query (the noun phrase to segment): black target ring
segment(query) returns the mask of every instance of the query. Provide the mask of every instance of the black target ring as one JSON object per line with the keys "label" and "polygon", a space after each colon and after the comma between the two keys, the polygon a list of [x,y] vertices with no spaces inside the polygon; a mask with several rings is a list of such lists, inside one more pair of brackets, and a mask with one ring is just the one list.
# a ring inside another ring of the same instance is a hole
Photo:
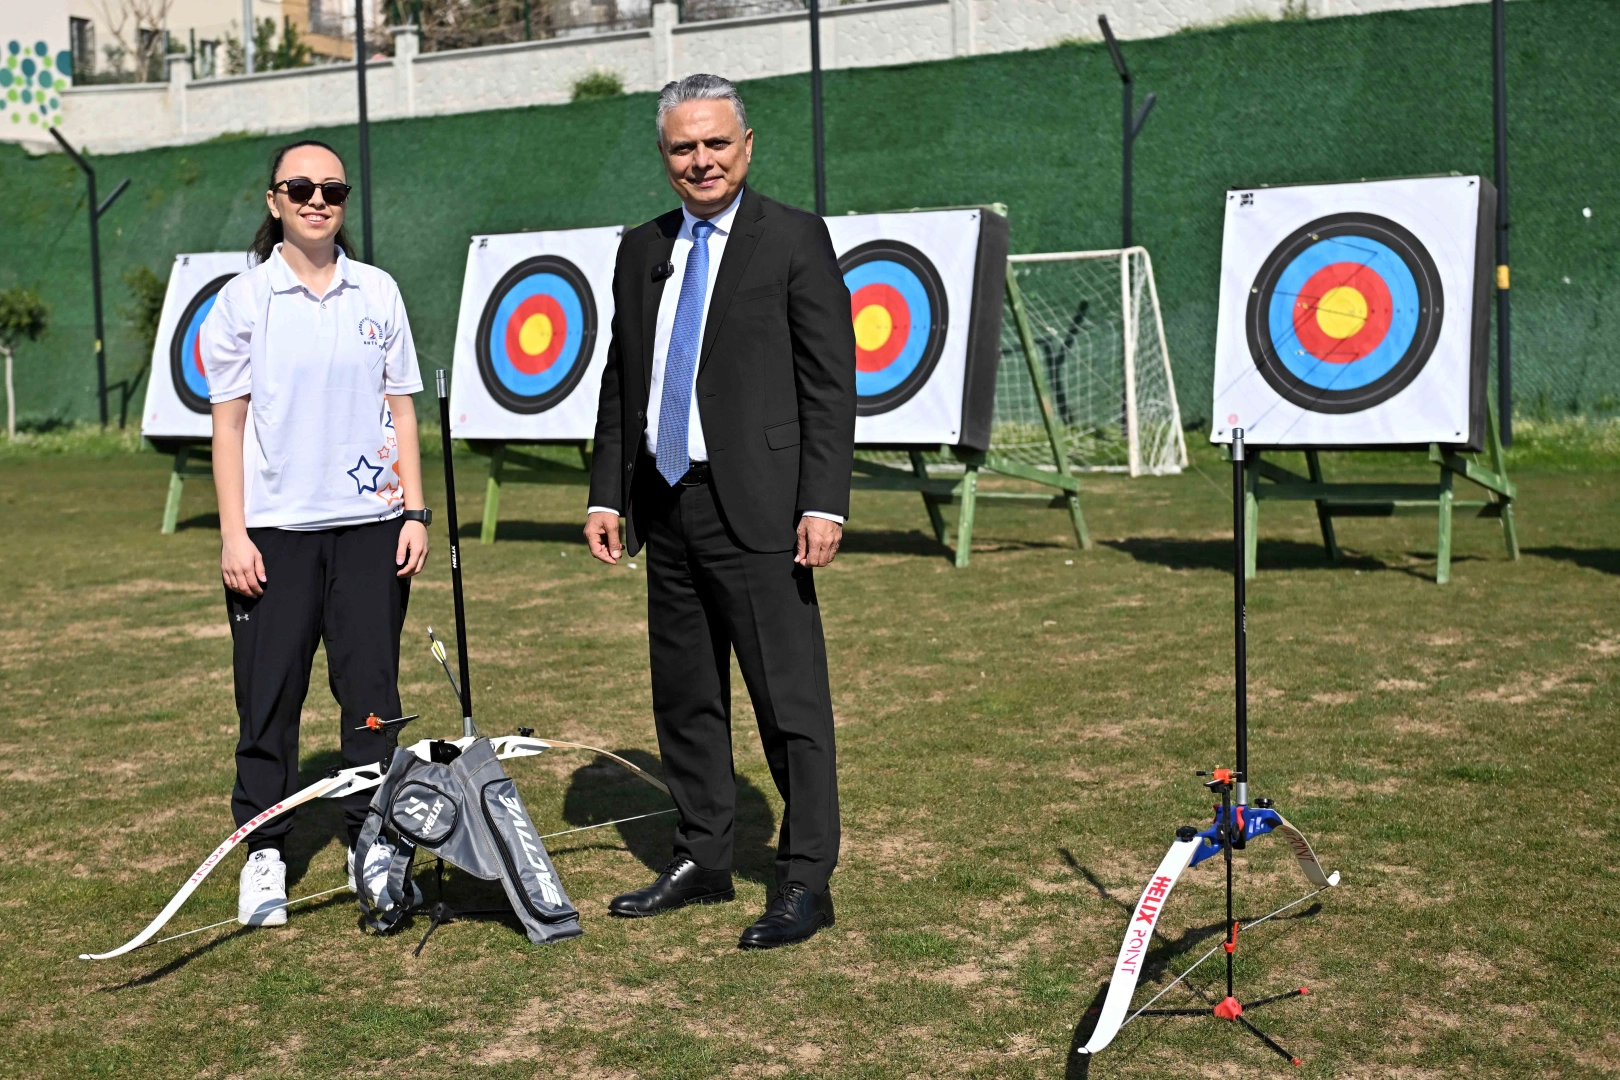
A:
{"label": "black target ring", "polygon": [[[1294,231],[1268,255],[1252,284],[1245,315],[1245,330],[1253,363],[1267,382],[1285,401],[1317,413],[1346,414],[1373,408],[1400,393],[1420,374],[1433,353],[1443,325],[1443,288],[1437,266],[1424,245],[1408,229],[1385,217],[1362,213],[1346,213],[1319,218]],[[1287,317],[1319,300],[1310,291],[1320,279],[1349,281],[1341,267],[1354,267],[1389,310],[1362,309],[1361,316],[1368,321],[1382,318],[1385,332],[1368,354],[1325,364],[1304,345]],[[1372,362],[1377,376],[1361,380],[1353,371],[1354,364]]]}
{"label": "black target ring", "polygon": [[[948,305],[943,280],[931,261],[919,249],[899,241],[880,239],[857,246],[840,257],[839,266],[851,295],[851,315],[857,337],[857,416],[869,416],[889,412],[911,399],[931,378],[942,354],[949,325]],[[863,341],[863,313],[880,307],[881,342]]]}
{"label": "black target ring", "polygon": [[[530,415],[546,411],[566,399],[576,388],[591,363],[597,334],[597,311],[592,290],[583,272],[569,260],[549,254],[525,259],[506,272],[489,295],[480,318],[474,346],[480,377],[494,401],[511,412]],[[523,328],[533,319],[544,318],[544,348],[532,355],[525,352]]]}
{"label": "black target ring", "polygon": [[197,291],[185,308],[172,336],[170,350],[171,382],[179,399],[185,407],[196,413],[207,415],[212,412],[205,375],[200,367],[199,333],[217,295],[226,283],[237,275],[233,272],[216,277]]}

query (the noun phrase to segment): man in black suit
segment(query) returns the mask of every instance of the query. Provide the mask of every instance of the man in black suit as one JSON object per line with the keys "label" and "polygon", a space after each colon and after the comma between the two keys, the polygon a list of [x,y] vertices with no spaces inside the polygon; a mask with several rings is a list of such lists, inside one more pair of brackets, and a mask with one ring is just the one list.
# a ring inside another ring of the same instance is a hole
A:
{"label": "man in black suit", "polygon": [[680,813],[672,861],[652,885],[612,900],[613,914],[644,918],[690,904],[731,901],[735,786],[730,735],[730,654],[734,649],[755,709],[768,765],[785,803],[776,863],[777,888],[763,916],[742,934],[742,948],[768,948],[804,940],[834,921],[829,885],[840,843],[832,708],[813,569],[833,561],[847,514],[856,408],[855,351],[849,297],[822,219],[761,196],[745,185],[754,136],[734,85],[714,75],[694,75],[665,86],[658,101],[659,146],[671,185],[684,206],[624,234],[615,267],[612,339],[601,390],[586,535],[593,556],[612,564],[620,558],[619,517],[625,513],[629,554],[648,546],[650,656],[654,714],[665,774]]}

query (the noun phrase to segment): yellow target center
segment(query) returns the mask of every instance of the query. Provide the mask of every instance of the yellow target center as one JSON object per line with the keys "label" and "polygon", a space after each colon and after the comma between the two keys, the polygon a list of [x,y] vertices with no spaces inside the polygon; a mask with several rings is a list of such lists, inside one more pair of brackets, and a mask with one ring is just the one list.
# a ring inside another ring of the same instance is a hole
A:
{"label": "yellow target center", "polygon": [[546,351],[551,343],[554,331],[552,322],[545,314],[537,313],[527,318],[520,329],[519,342],[524,352],[531,356],[540,356]]}
{"label": "yellow target center", "polygon": [[874,304],[864,307],[854,318],[854,330],[858,346],[863,350],[870,352],[881,348],[889,339],[893,330],[893,321],[890,312],[881,305]]}
{"label": "yellow target center", "polygon": [[1360,291],[1350,286],[1339,286],[1329,290],[1317,304],[1316,318],[1319,328],[1330,337],[1341,340],[1351,337],[1360,331],[1366,323],[1369,312],[1368,302]]}

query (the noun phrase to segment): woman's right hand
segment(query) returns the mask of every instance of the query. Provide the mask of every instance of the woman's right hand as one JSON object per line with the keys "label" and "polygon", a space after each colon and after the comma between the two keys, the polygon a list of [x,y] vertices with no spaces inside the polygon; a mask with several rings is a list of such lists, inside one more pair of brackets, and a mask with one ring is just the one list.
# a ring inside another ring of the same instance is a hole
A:
{"label": "woman's right hand", "polygon": [[223,539],[221,560],[222,576],[227,587],[241,594],[256,598],[263,594],[263,583],[267,581],[262,555],[245,532],[234,536],[228,536]]}

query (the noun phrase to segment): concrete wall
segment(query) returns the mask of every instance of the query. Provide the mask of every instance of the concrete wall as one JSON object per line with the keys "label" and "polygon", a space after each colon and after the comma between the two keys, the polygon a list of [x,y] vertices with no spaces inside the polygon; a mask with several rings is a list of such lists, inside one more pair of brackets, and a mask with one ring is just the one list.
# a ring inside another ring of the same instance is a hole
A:
{"label": "concrete wall", "polygon": [[[414,31],[396,29],[394,58],[368,63],[368,99],[374,120],[567,102],[575,79],[599,68],[620,74],[628,91],[654,90],[670,78],[705,69],[743,80],[801,72],[809,67],[808,16],[800,12],[681,24],[673,2],[654,3],[652,28],[421,55]],[[1154,37],[1247,16],[1280,17],[1289,0],[873,0],[825,9],[822,26],[824,65],[830,68],[901,64],[967,55],[1047,47],[1067,39],[1098,39],[1097,16],[1106,13],[1120,38]],[[352,63],[257,75],[190,81],[185,62],[172,63],[169,84],[72,87],[62,93],[61,128],[70,141],[101,154],[202,141],[224,133],[292,131],[349,121],[356,113],[356,79]],[[1306,0],[1311,17],[1454,5],[1478,0]]]}

